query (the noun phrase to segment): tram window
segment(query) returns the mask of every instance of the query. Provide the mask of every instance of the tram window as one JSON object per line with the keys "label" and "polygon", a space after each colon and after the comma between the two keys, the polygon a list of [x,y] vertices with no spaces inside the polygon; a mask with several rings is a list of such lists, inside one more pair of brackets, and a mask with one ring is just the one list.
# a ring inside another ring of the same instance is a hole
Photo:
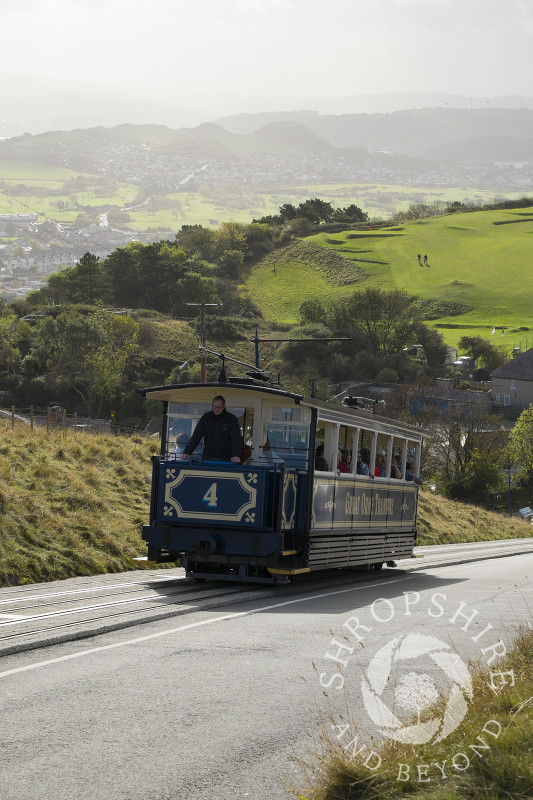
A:
{"label": "tram window", "polygon": [[206,412],[211,410],[211,403],[170,403],[168,412],[169,416],[193,416],[200,417]]}
{"label": "tram window", "polygon": [[244,443],[248,446],[252,446],[253,440],[254,408],[247,408],[242,418],[243,419],[239,418],[239,424],[241,425],[241,429],[243,433],[243,437]]}
{"label": "tram window", "polygon": [[237,416],[242,436],[242,452],[241,457],[244,462],[253,456],[253,434],[254,412],[254,408],[239,409],[231,408],[229,410]]}
{"label": "tram window", "polygon": [[263,454],[269,460],[281,460],[291,466],[305,466],[308,458],[309,442],[309,432],[307,427],[270,422],[266,422],[264,428],[264,437]]}
{"label": "tram window", "polygon": [[304,421],[303,416],[303,409],[300,407],[295,407],[283,408],[274,406],[272,409],[272,421],[282,421],[300,423]]}
{"label": "tram window", "polygon": [[[168,419],[167,438],[165,448],[166,453],[170,455],[174,454],[178,454],[178,444],[177,439],[180,438],[180,445],[188,442],[196,424],[198,418],[174,416]],[[203,451],[203,443],[198,452]],[[184,449],[181,446],[181,451]]]}

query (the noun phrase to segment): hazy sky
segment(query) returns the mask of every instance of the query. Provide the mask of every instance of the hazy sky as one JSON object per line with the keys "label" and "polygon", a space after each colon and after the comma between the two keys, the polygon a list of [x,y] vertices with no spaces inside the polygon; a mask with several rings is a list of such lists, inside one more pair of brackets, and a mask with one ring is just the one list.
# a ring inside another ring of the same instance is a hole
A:
{"label": "hazy sky", "polygon": [[255,95],[341,96],[399,91],[456,93],[468,96],[532,95],[533,0],[22,0],[0,0],[2,39],[0,71],[86,81],[133,92],[150,90],[156,98],[212,93]]}

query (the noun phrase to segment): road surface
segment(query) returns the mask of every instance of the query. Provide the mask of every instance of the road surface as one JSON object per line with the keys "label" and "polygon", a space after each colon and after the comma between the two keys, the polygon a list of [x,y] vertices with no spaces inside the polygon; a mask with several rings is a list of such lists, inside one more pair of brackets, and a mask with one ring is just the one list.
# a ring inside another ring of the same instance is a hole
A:
{"label": "road surface", "polygon": [[[323,733],[334,738],[344,725],[356,722],[368,737],[364,745],[372,752],[372,705],[362,693],[362,679],[368,680],[379,695],[370,666],[403,645],[437,640],[439,652],[450,652],[471,670],[474,662],[492,670],[520,627],[532,624],[533,548],[527,539],[512,556],[508,542],[499,552],[460,546],[438,551],[378,573],[335,573],[286,587],[261,588],[208,586],[206,597],[195,587],[171,599],[167,573],[157,572],[148,590],[130,586],[135,594],[161,595],[158,610],[141,612],[140,623],[89,634],[103,623],[89,620],[92,610],[82,612],[81,635],[47,647],[42,635],[26,637],[34,649],[6,649],[0,661],[1,721],[0,782],[3,800],[207,800],[219,799],[290,800],[293,787],[305,794],[306,781],[302,765],[320,751]],[[21,598],[54,593],[55,585],[0,591],[0,601],[17,599],[20,618],[47,613],[33,599],[34,609],[21,613]],[[76,592],[90,587],[86,579],[61,583],[62,590]],[[444,680],[434,660],[423,668],[438,686]],[[127,582],[128,574],[105,577],[107,593],[116,591],[112,584]],[[12,607],[5,602],[1,622],[15,622]],[[72,595],[64,595],[65,610],[73,609]],[[181,591],[187,585],[176,580],[173,586]],[[28,619],[21,619],[22,630],[28,630]],[[91,578],[93,597],[99,587]],[[45,623],[56,627],[56,618]]]}

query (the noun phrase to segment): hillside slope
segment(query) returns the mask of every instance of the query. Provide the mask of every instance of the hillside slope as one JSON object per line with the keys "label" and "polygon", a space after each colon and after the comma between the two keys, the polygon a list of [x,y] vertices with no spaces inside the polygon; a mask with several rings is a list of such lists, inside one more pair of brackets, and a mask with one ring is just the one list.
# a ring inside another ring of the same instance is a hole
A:
{"label": "hillside slope", "polygon": [[83,433],[63,435],[61,431],[31,430],[28,425],[18,424],[13,431],[9,421],[0,420],[0,585],[50,580],[67,577],[119,571],[140,567],[131,558],[147,554],[141,536],[142,524],[148,521],[150,486],[150,455],[157,451],[158,439],[99,435]]}
{"label": "hillside slope", "polygon": [[[131,559],[146,554],[145,544],[141,540],[142,525],[148,522],[151,468],[150,456],[158,450],[158,438],[132,437],[69,433],[65,437],[61,431],[31,430],[28,426],[19,424],[13,430],[9,421],[0,421],[0,586],[135,569],[143,565]],[[420,497],[419,545],[477,540],[526,537],[531,535],[531,526],[520,520],[510,519],[476,507],[452,502],[423,490]]]}
{"label": "hillside slope", "polygon": [[[406,223],[401,226],[339,233],[319,233],[301,241],[297,259],[294,251],[279,251],[260,262],[252,271],[247,284],[253,298],[266,317],[282,322],[297,322],[300,303],[310,295],[322,300],[339,298],[355,290],[369,286],[404,290],[424,300],[435,299],[454,308],[454,313],[434,320],[433,324],[445,326],[446,342],[453,345],[464,332],[488,337],[494,326],[517,330],[533,328],[533,313],[530,300],[533,290],[533,274],[530,268],[531,244],[533,240],[533,207],[519,209],[448,214]],[[428,255],[427,266],[418,265],[417,254]],[[349,261],[356,270],[350,280]],[[463,314],[456,314],[458,306],[464,306]],[[316,245],[325,250],[322,256]]]}

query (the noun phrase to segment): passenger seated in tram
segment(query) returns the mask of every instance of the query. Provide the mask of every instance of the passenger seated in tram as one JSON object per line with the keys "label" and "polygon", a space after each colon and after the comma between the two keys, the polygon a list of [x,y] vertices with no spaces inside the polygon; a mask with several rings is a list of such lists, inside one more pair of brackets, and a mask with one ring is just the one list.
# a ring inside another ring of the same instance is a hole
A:
{"label": "passenger seated in tram", "polygon": [[369,448],[361,448],[362,460],[366,465],[371,477],[377,476],[378,478],[381,472],[375,464],[372,473],[370,473],[370,452]]}
{"label": "passenger seated in tram", "polygon": [[344,459],[341,451],[339,448],[337,456],[337,473],[349,473],[349,469],[348,465]]}
{"label": "passenger seated in tram", "polygon": [[361,452],[358,452],[357,455],[356,470],[356,474],[368,476],[369,474],[369,469],[368,464],[363,461],[362,458]]}
{"label": "passenger seated in tram", "polygon": [[396,456],[392,458],[391,464],[390,477],[396,479],[402,479],[401,464],[401,456]]}
{"label": "passenger seated in tram", "polygon": [[420,486],[424,482],[417,476],[413,472],[413,466],[410,462],[406,462],[405,481],[413,481]]}
{"label": "passenger seated in tram", "polygon": [[330,471],[326,460],[324,456],[324,444],[319,444],[316,449],[315,454],[315,470],[322,471]]}
{"label": "passenger seated in tram", "polygon": [[190,438],[188,434],[182,431],[177,434],[176,439],[175,455],[177,456],[183,454],[185,448],[188,443]]}

